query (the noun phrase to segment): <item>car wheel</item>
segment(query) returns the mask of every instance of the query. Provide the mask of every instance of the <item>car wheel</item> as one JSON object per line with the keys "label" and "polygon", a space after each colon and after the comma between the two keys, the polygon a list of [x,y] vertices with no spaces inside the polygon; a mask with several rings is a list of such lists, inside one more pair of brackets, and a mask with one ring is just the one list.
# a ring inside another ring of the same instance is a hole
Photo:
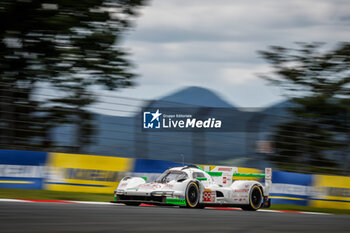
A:
{"label": "car wheel", "polygon": [[257,185],[255,185],[251,188],[249,196],[249,204],[245,206],[241,207],[244,210],[254,211],[260,208],[262,204],[263,197],[261,188]]}
{"label": "car wheel", "polygon": [[199,200],[199,190],[198,185],[194,182],[193,181],[189,183],[186,189],[186,201],[187,207],[194,208],[196,208],[198,206]]}

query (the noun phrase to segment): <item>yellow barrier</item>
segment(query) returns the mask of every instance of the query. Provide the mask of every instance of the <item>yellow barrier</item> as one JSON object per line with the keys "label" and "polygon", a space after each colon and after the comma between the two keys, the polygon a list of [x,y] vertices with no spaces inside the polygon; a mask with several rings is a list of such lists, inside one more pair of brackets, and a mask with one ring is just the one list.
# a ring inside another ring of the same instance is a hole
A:
{"label": "yellow barrier", "polygon": [[311,203],[312,206],[320,208],[329,208],[346,209],[350,209],[350,177],[339,176],[323,175],[314,175],[314,185],[313,189],[314,195],[313,199],[314,199]]}
{"label": "yellow barrier", "polygon": [[47,190],[79,192],[102,193],[112,193],[117,186],[119,181],[124,175],[124,173],[130,171],[132,163],[132,159],[116,157],[101,156],[76,154],[54,153],[50,153],[48,160],[48,178],[45,183]]}

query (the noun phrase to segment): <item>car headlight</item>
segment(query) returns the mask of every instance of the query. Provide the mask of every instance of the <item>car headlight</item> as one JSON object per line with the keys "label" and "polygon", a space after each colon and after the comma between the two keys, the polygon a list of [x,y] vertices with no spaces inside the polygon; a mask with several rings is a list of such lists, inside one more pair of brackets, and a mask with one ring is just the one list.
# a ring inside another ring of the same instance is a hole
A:
{"label": "car headlight", "polygon": [[118,195],[123,195],[125,193],[124,190],[116,190],[115,194]]}
{"label": "car headlight", "polygon": [[173,191],[166,191],[168,192],[163,192],[163,195],[169,197],[173,196]]}
{"label": "car headlight", "polygon": [[173,196],[173,191],[155,191],[150,194],[153,196],[165,196],[169,197]]}
{"label": "car headlight", "polygon": [[155,191],[150,194],[153,196],[162,196],[163,192],[161,191]]}

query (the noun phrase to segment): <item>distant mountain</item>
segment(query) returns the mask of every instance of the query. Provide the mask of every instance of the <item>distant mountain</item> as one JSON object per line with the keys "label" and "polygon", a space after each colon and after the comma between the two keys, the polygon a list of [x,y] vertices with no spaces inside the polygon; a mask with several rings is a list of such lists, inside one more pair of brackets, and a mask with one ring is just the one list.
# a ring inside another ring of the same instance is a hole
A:
{"label": "distant mountain", "polygon": [[298,105],[297,104],[290,100],[286,100],[273,105],[266,108],[261,111],[255,113],[257,114],[259,119],[260,119],[260,127],[262,131],[269,132],[273,131],[275,129],[272,127],[282,124],[282,123],[293,119],[293,115],[290,111],[289,108],[295,107]]}
{"label": "distant mountain", "polygon": [[290,100],[285,100],[287,101],[283,101],[268,107],[261,111],[261,113],[269,114],[271,115],[286,116],[290,116],[291,114],[288,109],[289,108],[296,107],[297,105],[296,103]]}
{"label": "distant mountain", "polygon": [[171,102],[177,104],[181,104],[188,105],[209,107],[224,108],[233,108],[234,106],[230,104],[217,95],[216,93],[208,89],[200,87],[193,86],[175,92],[158,100],[157,102]]}

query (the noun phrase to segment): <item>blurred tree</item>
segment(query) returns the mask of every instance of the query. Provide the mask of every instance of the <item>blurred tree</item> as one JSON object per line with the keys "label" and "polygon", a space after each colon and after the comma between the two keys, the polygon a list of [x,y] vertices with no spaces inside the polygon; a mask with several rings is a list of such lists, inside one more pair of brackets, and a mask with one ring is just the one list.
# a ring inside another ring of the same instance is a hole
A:
{"label": "blurred tree", "polygon": [[90,142],[90,137],[93,132],[93,127],[90,122],[92,116],[85,108],[98,100],[91,90],[94,87],[112,90],[133,85],[134,74],[130,72],[131,62],[127,60],[127,53],[121,48],[117,46],[124,31],[131,27],[133,18],[137,16],[138,9],[145,4],[146,0],[91,0],[87,1],[55,0],[46,1],[40,0],[1,0],[0,5],[0,112],[0,146],[5,147],[12,146],[16,147],[28,145],[47,148],[52,147],[50,135],[50,130],[59,125],[67,123],[73,124],[76,130],[78,148]]}
{"label": "blurred tree", "polygon": [[290,110],[295,118],[279,125],[274,137],[276,142],[276,154],[270,156],[270,160],[274,162],[279,168],[291,170],[302,170],[312,172],[326,172],[339,173],[339,168],[347,169],[350,139],[349,123],[350,97],[349,85],[350,81],[350,43],[341,43],[333,50],[326,51],[320,43],[298,43],[299,47],[295,49],[274,46],[268,51],[260,51],[263,58],[272,64],[273,74],[261,76],[272,84],[284,88],[286,97],[297,103]]}

